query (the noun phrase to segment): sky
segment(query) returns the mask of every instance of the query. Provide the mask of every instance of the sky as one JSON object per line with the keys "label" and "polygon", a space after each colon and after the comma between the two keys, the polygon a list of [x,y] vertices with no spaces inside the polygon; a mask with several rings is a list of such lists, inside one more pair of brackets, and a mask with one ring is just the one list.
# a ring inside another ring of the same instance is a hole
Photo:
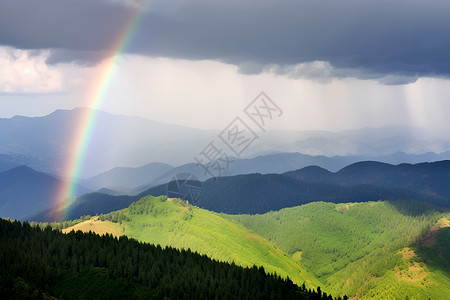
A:
{"label": "sky", "polygon": [[[16,115],[43,116],[55,110],[90,106],[89,95],[111,58],[115,57],[110,79],[104,87],[103,100],[98,108],[111,113],[145,117],[152,120],[204,129],[222,129],[263,90],[283,111],[283,116],[270,123],[271,129],[302,130],[317,129],[335,131],[355,128],[400,125],[428,128],[447,133],[450,89],[450,2],[443,0],[377,0],[329,0],[269,1],[265,0],[229,1],[200,0],[196,1],[102,0],[0,0],[0,119]],[[125,46],[118,53],[116,45],[125,32],[127,37]]]}

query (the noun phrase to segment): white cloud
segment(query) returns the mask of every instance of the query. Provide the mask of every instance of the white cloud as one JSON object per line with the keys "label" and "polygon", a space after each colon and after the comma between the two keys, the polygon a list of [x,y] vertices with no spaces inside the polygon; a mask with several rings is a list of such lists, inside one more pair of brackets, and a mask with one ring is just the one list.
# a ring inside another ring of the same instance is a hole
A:
{"label": "white cloud", "polygon": [[30,51],[8,48],[10,47],[0,47],[0,92],[7,93],[49,93],[62,91],[63,85],[63,76],[57,68],[48,66],[45,61],[49,54],[46,50],[37,55],[32,55]]}

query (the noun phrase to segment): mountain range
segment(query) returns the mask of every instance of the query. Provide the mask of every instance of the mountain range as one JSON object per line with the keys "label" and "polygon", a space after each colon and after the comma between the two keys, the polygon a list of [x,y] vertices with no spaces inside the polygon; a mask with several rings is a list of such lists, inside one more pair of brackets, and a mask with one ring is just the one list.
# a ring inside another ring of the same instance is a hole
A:
{"label": "mountain range", "polygon": [[[391,187],[398,186],[388,183],[397,182],[401,188],[413,190],[419,192],[426,192],[427,186],[438,195],[449,197],[445,178],[437,174],[419,181],[422,172],[428,172],[426,167],[415,167],[413,178],[405,177],[402,184],[392,178],[402,176],[403,171],[388,173],[389,166],[380,164],[387,169],[379,172],[386,175],[384,181],[372,181],[379,177],[371,167],[374,163],[365,163],[353,165],[354,170],[344,177],[347,165],[364,157],[339,157],[311,156],[298,153],[278,153],[246,159],[233,158],[230,168],[223,173],[228,177],[245,174],[262,173],[282,173],[286,171],[299,170],[285,175],[295,177],[304,181],[342,185],[346,182],[353,184],[367,184]],[[203,169],[195,164],[187,164],[175,167],[162,163],[151,163],[137,168],[119,167],[85,180],[80,180],[79,184],[78,195],[97,190],[99,194],[83,196],[80,200],[98,198],[103,200],[95,205],[96,209],[88,213],[109,211],[113,198],[108,198],[107,195],[130,195],[140,196],[147,195],[150,188],[153,195],[159,195],[155,192],[166,193],[167,189],[164,185],[181,173],[194,174],[199,180],[208,182]],[[2,216],[14,218],[23,218],[49,208],[52,203],[51,199],[57,187],[63,180],[54,175],[49,175],[42,172],[32,172],[39,178],[52,178],[53,184],[41,184],[37,187],[36,182],[48,182],[48,179],[30,179],[30,168],[19,168],[13,172],[3,172],[2,179],[0,183],[0,203],[2,203]],[[381,161],[415,161],[425,159],[431,160],[446,157],[447,153],[439,155],[431,153],[419,155],[400,153],[377,158]],[[17,163],[30,163],[37,167],[45,165],[45,161],[33,160],[25,156],[15,155],[0,155],[0,163],[2,158],[5,168],[13,166]],[[82,215],[86,204],[74,208],[75,217]],[[225,179],[230,181],[229,186],[242,186],[239,179]],[[131,200],[123,202],[117,200],[117,209],[129,205]],[[15,182],[22,182],[21,187],[15,189],[7,184]],[[352,182],[348,177],[355,172],[362,174],[355,176],[358,181]],[[324,169],[336,170],[340,167],[344,169],[335,175]],[[324,167],[313,174],[314,167],[302,168],[311,165]],[[217,195],[218,198],[228,197],[229,191],[223,195]],[[285,207],[286,203],[279,206],[270,206],[273,210],[277,207]],[[290,205],[299,203],[289,199]],[[321,199],[331,198],[323,194]],[[202,198],[203,203],[208,202],[207,198]],[[123,199],[137,199],[124,196]],[[310,202],[318,197],[308,198]],[[26,206],[25,213],[20,212]],[[27,190],[27,186],[35,188]],[[404,165],[402,171],[409,165]],[[422,183],[428,180],[428,185]],[[163,186],[159,190],[156,186]],[[107,206],[101,208],[102,203]],[[236,177],[243,179],[247,177]],[[222,188],[221,184],[216,186]]]}
{"label": "mountain range", "polygon": [[111,189],[110,193],[114,193],[114,191],[128,191],[132,188],[144,185],[154,181],[157,178],[175,168],[174,167],[163,163],[150,163],[143,166],[134,168],[130,167],[118,167],[106,172],[97,175],[88,179],[82,180],[81,181],[83,185],[89,187],[94,190],[104,188]]}
{"label": "mountain range", "polygon": [[[64,184],[60,179],[24,166],[20,166],[0,173],[0,218],[20,219],[36,212],[51,208],[55,203],[54,199],[56,191]],[[85,194],[91,190],[78,185],[78,195]]]}
{"label": "mountain range", "polygon": [[[174,270],[178,270],[182,255],[191,261],[190,251],[195,251],[226,264],[251,268],[253,273],[276,272],[273,278],[289,277],[306,293],[307,289],[316,288],[320,297],[322,290],[337,296],[349,295],[355,299],[416,298],[444,299],[449,293],[449,277],[450,221],[450,138],[434,135],[427,130],[402,127],[366,128],[333,133],[320,131],[276,131],[258,132],[260,136],[241,157],[231,157],[230,165],[217,177],[211,178],[193,159],[208,143],[217,138],[220,130],[203,130],[161,123],[136,117],[118,116],[96,110],[97,117],[77,188],[77,197],[55,205],[55,192],[68,183],[62,176],[74,142],[71,137],[80,129],[76,126],[90,110],[75,109],[70,111],[61,110],[40,118],[16,117],[0,120],[0,217],[31,221],[22,223],[1,220],[3,228],[13,228],[21,235],[20,243],[33,247],[23,250],[14,234],[3,240],[0,248],[12,259],[4,260],[6,278],[20,266],[23,273],[14,275],[10,281],[0,280],[0,291],[14,293],[25,291],[34,296],[62,295],[59,286],[49,286],[56,282],[67,290],[73,290],[73,298],[85,297],[84,288],[89,289],[89,295],[96,294],[92,286],[108,287],[108,299],[117,285],[125,296],[132,278],[136,289],[155,284],[168,263],[143,271],[135,260],[140,254],[129,246],[137,241],[161,245],[153,248],[178,247],[181,257],[171,262]],[[169,275],[164,283],[167,294],[172,296],[182,289],[180,280]],[[110,247],[108,256],[99,242],[124,244],[121,258],[114,262],[111,255],[118,247]],[[225,275],[216,269],[214,278],[228,284],[230,275]],[[194,277],[201,273],[212,278],[198,266],[189,271]],[[51,260],[63,263],[53,270],[44,266]],[[92,231],[110,236],[100,237],[70,230]],[[36,278],[41,284],[44,277],[50,280],[34,291]],[[123,279],[119,285],[110,281],[112,275]],[[34,222],[59,222],[62,215],[64,222],[38,225]],[[38,262],[35,258],[45,252],[47,256]],[[51,230],[51,227],[63,230],[67,235]],[[210,289],[214,285],[209,278],[206,285]],[[15,268],[6,270],[13,259]],[[84,250],[73,250],[81,244]],[[37,238],[29,238],[32,230]],[[50,244],[48,237],[56,237]],[[73,246],[67,248],[69,238]]]}
{"label": "mountain range", "polygon": [[[101,111],[96,111],[96,122],[92,129],[92,133],[88,148],[96,151],[87,151],[82,171],[81,177],[91,177],[118,166],[141,166],[151,161],[169,162],[179,164],[192,160],[193,155],[201,150],[199,145],[207,144],[216,133],[215,131],[202,130],[157,122],[137,117],[114,115]],[[79,130],[86,115],[92,111],[84,107],[71,110],[58,110],[46,116],[40,117],[29,117],[17,116],[7,119],[0,119],[0,153],[21,155],[47,161],[46,173],[57,174],[62,174],[67,167],[68,156],[73,146],[73,137]]]}
{"label": "mountain range", "polygon": [[[115,115],[101,111],[95,111],[97,121],[91,126],[92,133],[80,177],[86,179],[120,166],[140,167],[150,162],[160,162],[172,165],[180,165],[195,161],[193,157],[197,155],[212,141],[217,140],[221,130],[204,130],[152,121],[138,117]],[[253,158],[262,154],[285,152],[297,152],[314,156],[359,156],[358,161],[391,154],[399,151],[412,154],[421,154],[430,152],[442,153],[450,149],[450,137],[438,136],[431,131],[424,129],[390,126],[378,128],[367,128],[337,132],[315,131],[276,131],[258,132],[259,136],[239,158]],[[58,110],[48,115],[40,117],[30,117],[18,116],[0,119],[0,154],[25,157],[30,163],[20,163],[46,173],[60,175],[67,169],[68,154],[72,152],[73,142],[72,137],[81,130],[85,116],[93,112],[86,108],[78,108],[71,110]],[[222,143],[219,147],[230,156],[233,152]],[[327,165],[321,166],[334,170],[342,168],[342,163],[333,166]],[[385,161],[390,163],[413,162],[418,161]],[[235,172],[227,175],[238,174],[241,165]],[[436,159],[449,159],[447,155]],[[264,170],[253,170],[252,172],[265,172]],[[0,156],[0,169],[3,160]],[[282,168],[281,172],[291,170]],[[355,161],[347,161],[346,165]],[[296,168],[304,167],[297,164]],[[274,172],[273,168],[267,172]]]}
{"label": "mountain range", "polygon": [[348,166],[335,173],[319,167],[313,166],[285,173],[286,175],[299,180],[309,182],[335,184],[346,186],[352,186],[360,184],[369,184],[386,187],[394,187],[406,189],[430,195],[438,195],[443,197],[450,198],[450,160],[428,163],[391,165],[384,163],[372,161],[359,162]]}
{"label": "mountain range", "polygon": [[[320,156],[315,156],[298,153],[282,153],[262,155],[252,158],[241,158],[231,157],[229,167],[223,171],[221,175],[228,176],[257,173],[265,174],[276,173],[282,173],[303,168],[309,166],[318,166],[334,172],[354,163],[367,160],[374,160],[391,164],[410,163],[416,163],[426,161],[437,161],[450,159],[450,152],[440,153],[442,154],[428,153],[418,155],[414,154],[407,154],[402,152],[399,152],[388,155],[375,157],[355,156],[336,156],[332,157]],[[97,190],[103,188],[111,189],[110,193],[118,192],[123,193],[139,194],[151,187],[169,182],[179,174],[186,173],[194,175],[198,180],[205,181],[210,177],[198,163],[190,163],[175,167],[170,167],[165,164],[152,163],[138,168],[134,168],[120,167],[83,180],[82,184],[89,187],[93,190]]]}
{"label": "mountain range", "polygon": [[[450,196],[448,192],[448,175],[450,171],[450,160],[432,163],[424,163],[413,165],[402,164],[397,166],[388,164],[369,162],[362,162],[353,164],[336,173],[331,172],[319,167],[308,167],[295,171],[282,174],[249,174],[211,178],[201,183],[201,193],[199,198],[188,199],[191,203],[199,207],[213,211],[231,214],[259,214],[318,201],[337,203],[377,201],[381,199],[386,200],[415,200],[432,204],[441,207],[450,207]],[[29,220],[44,221],[53,221],[59,214],[59,210],[63,209],[67,211],[67,219],[73,219],[85,215],[93,215],[126,208],[132,203],[147,195],[159,196],[169,194],[168,184],[162,184],[148,189],[135,196],[123,195],[116,196],[102,193],[92,193],[83,195],[66,207],[57,207],[28,217]],[[346,181],[335,179],[336,174],[342,174]],[[200,182],[188,182],[183,186],[194,185]],[[404,170],[409,170],[406,177]]]}

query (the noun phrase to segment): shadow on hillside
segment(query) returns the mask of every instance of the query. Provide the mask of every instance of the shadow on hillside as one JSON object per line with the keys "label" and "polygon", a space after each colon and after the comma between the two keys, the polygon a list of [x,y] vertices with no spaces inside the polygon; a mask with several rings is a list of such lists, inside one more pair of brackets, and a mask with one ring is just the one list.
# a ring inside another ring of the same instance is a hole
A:
{"label": "shadow on hillside", "polygon": [[440,212],[440,213],[448,211],[448,209],[436,206],[432,204],[422,202],[414,200],[388,200],[387,202],[393,206],[400,213],[404,215],[411,216],[416,216],[427,215],[436,213]]}
{"label": "shadow on hillside", "polygon": [[440,271],[444,274],[442,275],[450,278],[450,227],[445,227],[439,229],[432,244],[424,245],[420,239],[417,243],[416,253],[419,259],[425,263],[431,271]]}

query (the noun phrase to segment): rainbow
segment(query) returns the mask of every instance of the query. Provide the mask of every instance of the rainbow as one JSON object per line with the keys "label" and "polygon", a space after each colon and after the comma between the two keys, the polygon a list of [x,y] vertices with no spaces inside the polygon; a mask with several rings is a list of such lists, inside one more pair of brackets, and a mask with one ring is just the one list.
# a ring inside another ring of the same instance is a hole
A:
{"label": "rainbow", "polygon": [[75,197],[77,191],[78,179],[80,176],[85,158],[96,122],[98,114],[98,110],[102,105],[105,98],[105,94],[110,84],[119,55],[126,49],[133,37],[148,4],[149,0],[146,0],[145,5],[134,9],[122,31],[118,34],[118,38],[114,41],[108,52],[113,53],[101,63],[98,74],[95,81],[89,89],[85,98],[85,106],[91,109],[83,110],[80,118],[74,128],[72,142],[69,148],[68,161],[64,166],[63,177],[66,178],[56,192],[53,202],[53,207],[57,208],[55,215],[55,219],[61,221],[67,217],[69,200]]}

